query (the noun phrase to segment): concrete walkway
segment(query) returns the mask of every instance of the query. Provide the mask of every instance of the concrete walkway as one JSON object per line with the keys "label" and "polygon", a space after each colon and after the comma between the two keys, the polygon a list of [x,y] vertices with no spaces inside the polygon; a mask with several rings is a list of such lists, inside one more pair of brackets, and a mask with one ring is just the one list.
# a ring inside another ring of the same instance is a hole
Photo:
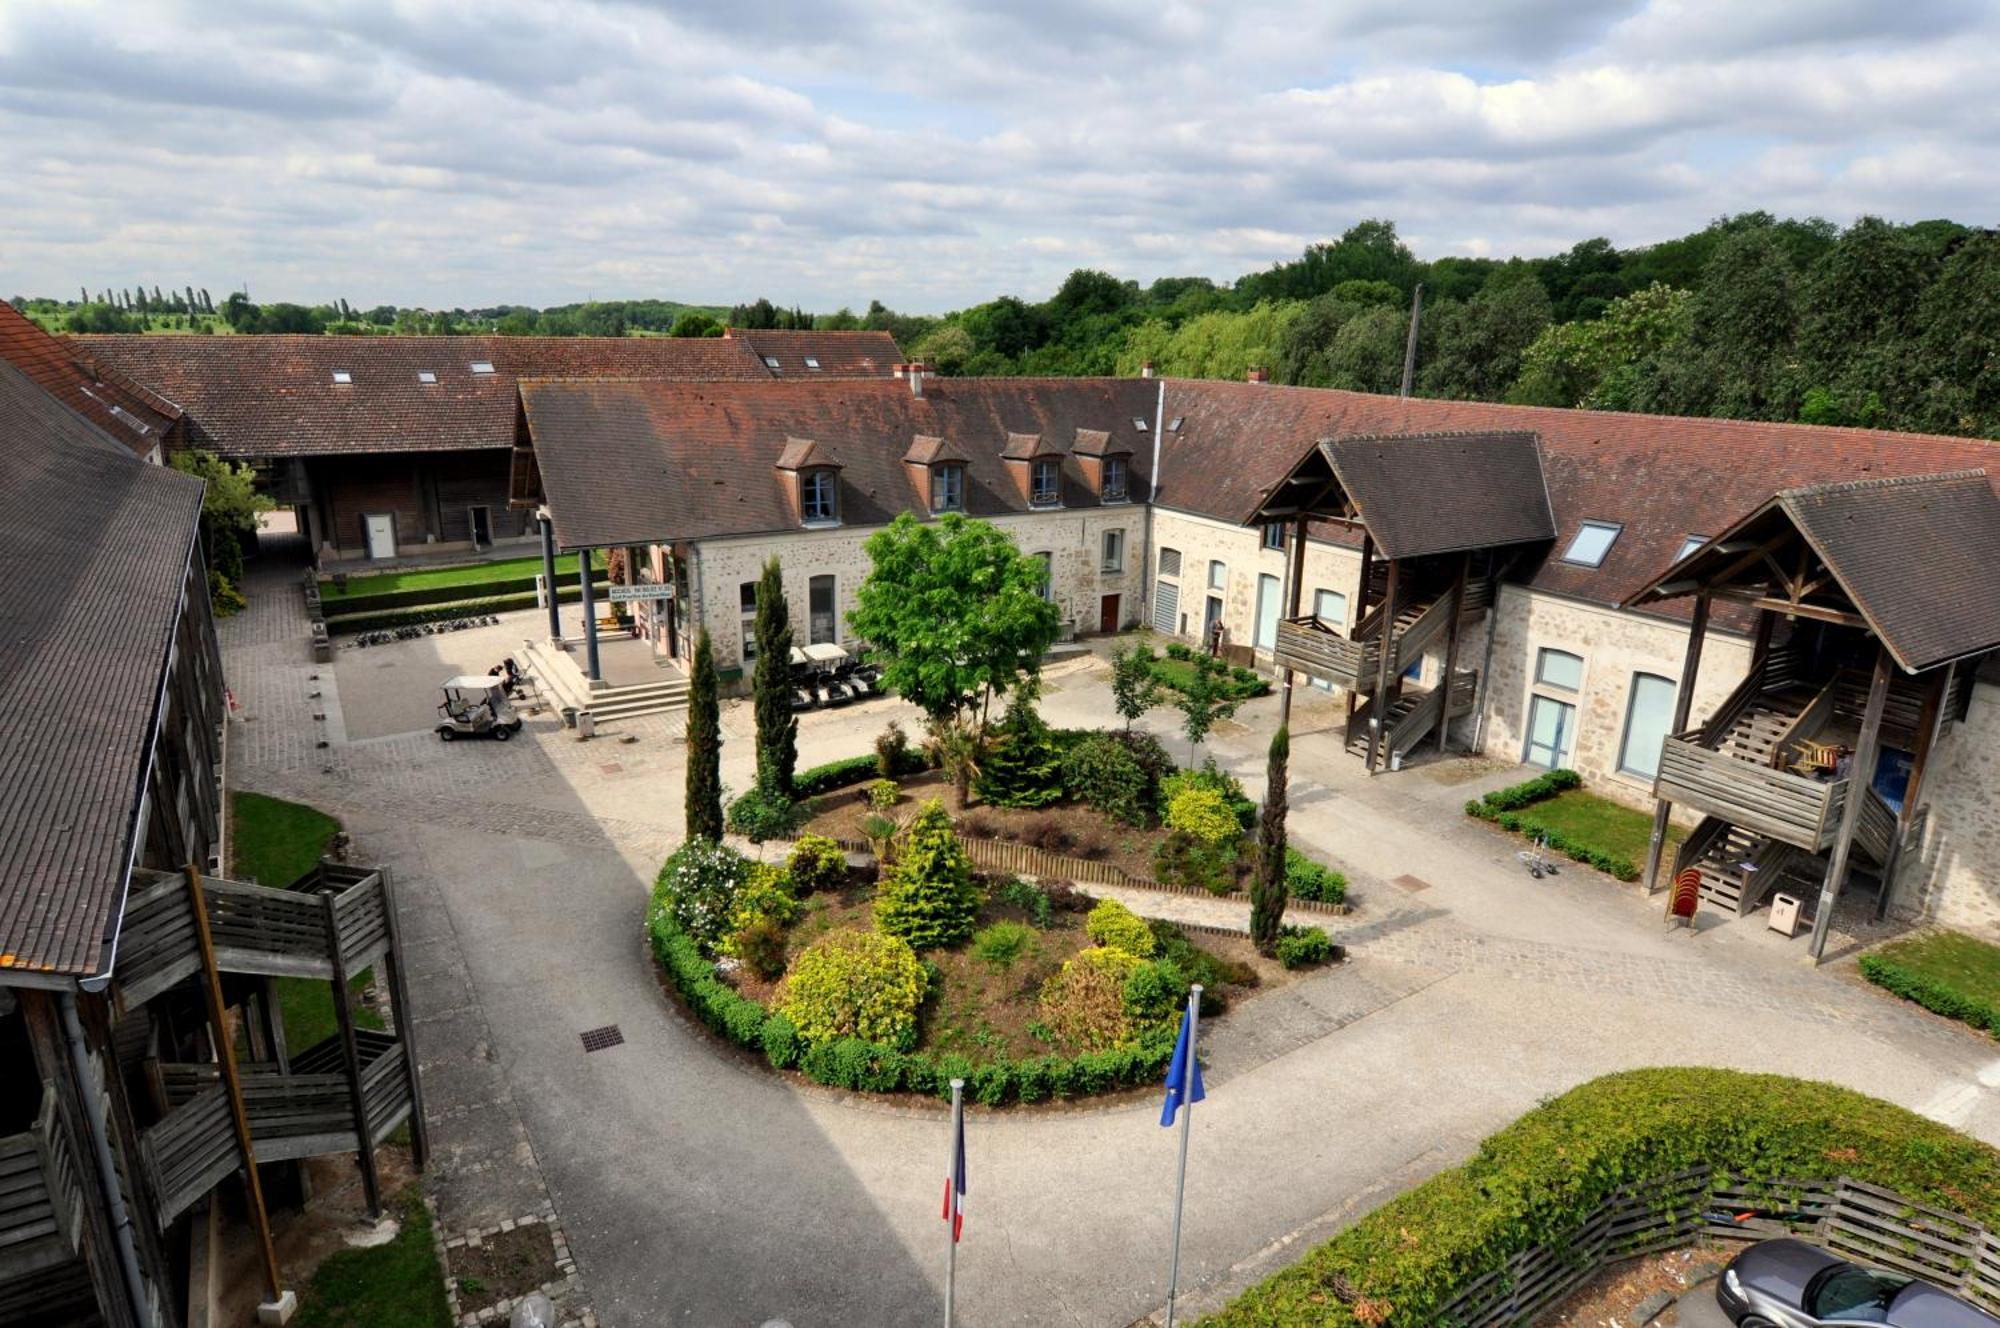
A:
{"label": "concrete walkway", "polygon": [[[645,885],[680,832],[681,751],[666,728],[582,744],[538,719],[523,742],[442,746],[426,733],[312,746],[306,664],[281,664],[261,603],[227,633],[231,681],[259,738],[238,747],[237,784],[315,802],[345,818],[363,856],[392,862],[440,981],[419,987],[427,1094],[434,1116],[519,1118],[521,1135],[499,1130],[464,1169],[442,1160],[432,1183],[447,1230],[507,1174],[498,1202],[532,1204],[545,1184],[599,1318],[607,1324],[921,1324],[937,1320],[945,1249],[935,1204],[946,1145],[943,1117],[928,1105],[867,1103],[783,1080],[691,1027],[656,982],[641,936]],[[1511,773],[1456,763],[1367,780],[1305,707],[1295,717],[1293,835],[1354,878],[1362,911],[1338,931],[1352,962],[1243,1005],[1212,1029],[1210,1098],[1195,1115],[1182,1276],[1210,1306],[1405,1186],[1463,1157],[1478,1139],[1547,1095],[1609,1070],[1652,1064],[1713,1064],[1833,1079],[1930,1113],[2000,1143],[2000,1069],[1993,1044],[1863,988],[1845,967],[1807,971],[1790,944],[1735,923],[1693,936],[1661,927],[1656,902],[1580,868],[1533,883],[1513,859],[1515,844],[1462,817],[1459,802]],[[1149,1092],[1130,1100],[1042,1112],[973,1113],[968,1231],[958,1262],[961,1323],[1125,1325],[1154,1312],[1164,1296],[1175,1140]],[[881,701],[805,717],[801,764],[862,751],[898,705]],[[1088,660],[1054,671],[1045,709],[1053,723],[1102,723],[1110,711],[1103,677]],[[1259,784],[1267,700],[1209,744],[1219,760]],[[748,784],[750,712],[739,703],[726,714],[725,782]],[[585,1054],[579,1031],[618,1024],[624,1045]]]}

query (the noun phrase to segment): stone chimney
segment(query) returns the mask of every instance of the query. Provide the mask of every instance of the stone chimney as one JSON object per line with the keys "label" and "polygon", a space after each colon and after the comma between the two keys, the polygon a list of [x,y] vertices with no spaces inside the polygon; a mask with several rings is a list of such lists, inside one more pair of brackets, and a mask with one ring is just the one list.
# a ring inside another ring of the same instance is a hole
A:
{"label": "stone chimney", "polygon": [[904,365],[897,366],[897,376],[907,378],[912,395],[920,398],[924,396],[924,383],[930,372],[927,363],[914,360]]}
{"label": "stone chimney", "polygon": [[1247,369],[1246,382],[1262,384],[1269,381],[1269,370],[1262,366],[1253,366]]}
{"label": "stone chimney", "polygon": [[1144,378],[1154,378],[1156,371],[1155,361],[1147,360],[1142,363],[1141,370],[1141,376]]}

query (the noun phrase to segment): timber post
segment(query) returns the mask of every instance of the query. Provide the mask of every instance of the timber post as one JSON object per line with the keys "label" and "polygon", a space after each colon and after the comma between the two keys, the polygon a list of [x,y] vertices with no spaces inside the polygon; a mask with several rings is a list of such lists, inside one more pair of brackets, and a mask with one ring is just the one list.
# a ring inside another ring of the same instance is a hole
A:
{"label": "timber post", "polygon": [[[1287,606],[1285,617],[1289,620],[1296,620],[1301,614],[1304,562],[1306,551],[1307,517],[1301,513],[1293,525],[1288,571]],[[1288,726],[1293,695],[1295,672],[1289,666],[1281,667],[1280,727]]]}
{"label": "timber post", "polygon": [[[1710,594],[1705,589],[1696,599],[1684,663],[1676,695],[1670,737],[1685,731],[1691,710],[1694,686],[1697,678],[1711,604]],[[1655,890],[1672,803],[1664,798],[1656,798],[1656,807],[1648,845],[1647,858],[1643,880],[1644,889],[1649,893]]]}
{"label": "timber post", "polygon": [[594,601],[593,584],[592,551],[587,548],[578,551],[581,605],[585,631],[586,673],[589,684],[596,684],[602,681],[599,651],[598,628]]}
{"label": "timber post", "polygon": [[363,1091],[360,1057],[350,1000],[349,977],[340,942],[335,893],[321,893],[332,974],[331,980],[332,994],[358,1145],[357,1158],[361,1171],[369,1220],[379,1220],[382,1214],[380,1188]]}
{"label": "timber post", "polygon": [[409,1077],[411,1101],[410,1128],[412,1160],[419,1172],[427,1166],[429,1151],[428,1133],[419,1078],[418,1053],[415,1043],[413,1010],[408,993],[390,868],[378,868],[388,945],[384,958],[394,1011],[395,1030]]}
{"label": "timber post", "polygon": [[234,1050],[234,1042],[228,1030],[201,872],[191,863],[185,872],[201,955],[203,986],[211,1034],[215,1047],[238,1145],[270,1303],[277,1306],[286,1303],[290,1294],[282,1287]]}
{"label": "timber post", "polygon": [[[1360,555],[1360,568],[1357,588],[1350,614],[1350,635],[1367,615],[1371,584],[1372,537],[1364,527]],[[1358,700],[1359,688],[1357,678],[1357,685],[1347,689],[1346,706],[1348,724],[1350,728]]]}
{"label": "timber post", "polygon": [[1847,873],[1851,847],[1863,800],[1868,797],[1879,746],[1880,729],[1890,682],[1891,660],[1886,645],[1879,644],[1861,729],[1849,768],[1847,794],[1836,839],[1814,917],[1810,945],[1810,962],[1816,965],[1821,961],[1832,914]]}
{"label": "timber post", "polygon": [[1895,833],[1881,868],[1881,886],[1877,901],[1876,918],[1880,920],[1886,916],[1905,842],[1917,808],[1924,777],[1934,745],[1940,735],[1957,667],[1955,660],[1937,671],[1932,685],[1927,691],[1917,726],[1917,745],[1912,757],[1910,774],[1895,822]]}
{"label": "timber post", "polygon": [[1380,754],[1381,745],[1388,736],[1389,687],[1391,678],[1395,620],[1399,591],[1400,561],[1392,558],[1388,560],[1387,583],[1382,609],[1381,627],[1377,635],[1378,651],[1377,686],[1371,703],[1373,712],[1368,742],[1367,771],[1372,776],[1377,770],[1378,762],[1389,759],[1387,754]]}
{"label": "timber post", "polygon": [[1441,686],[1443,690],[1438,723],[1437,749],[1441,755],[1449,755],[1449,730],[1452,695],[1459,640],[1460,624],[1473,556],[1469,549],[1464,555],[1451,592],[1450,620],[1448,625]]}
{"label": "timber post", "polygon": [[552,518],[545,513],[539,519],[544,584],[546,589],[549,636],[551,644],[560,644],[561,636],[555,545]]}

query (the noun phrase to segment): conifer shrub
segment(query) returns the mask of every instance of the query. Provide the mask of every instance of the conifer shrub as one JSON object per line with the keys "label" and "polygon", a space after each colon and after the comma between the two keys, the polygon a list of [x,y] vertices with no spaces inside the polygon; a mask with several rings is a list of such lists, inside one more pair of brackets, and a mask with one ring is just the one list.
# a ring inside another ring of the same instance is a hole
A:
{"label": "conifer shrub", "polygon": [[971,935],[981,898],[970,861],[940,801],[934,799],[922,804],[899,848],[896,866],[878,887],[874,908],[875,924],[880,931],[900,938],[916,949],[924,950],[960,944]]}

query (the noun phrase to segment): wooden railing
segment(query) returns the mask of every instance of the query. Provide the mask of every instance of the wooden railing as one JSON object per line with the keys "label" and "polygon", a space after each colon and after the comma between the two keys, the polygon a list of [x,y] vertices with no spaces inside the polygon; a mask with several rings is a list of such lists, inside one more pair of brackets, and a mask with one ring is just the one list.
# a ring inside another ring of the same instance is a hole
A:
{"label": "wooden railing", "polygon": [[194,1094],[141,1134],[140,1152],[158,1202],[157,1217],[162,1230],[224,1178],[240,1168],[240,1158],[226,1094],[220,1083],[213,1083]]}
{"label": "wooden railing", "polygon": [[[1445,702],[1445,688],[1434,688],[1423,696],[1416,706],[1391,724],[1387,739],[1387,750],[1393,758],[1406,752],[1436,727],[1441,709]],[[1476,670],[1457,670],[1450,691],[1448,716],[1455,717],[1470,711],[1476,694]]]}
{"label": "wooden railing", "polygon": [[76,1155],[57,1116],[55,1092],[45,1086],[39,1113],[28,1131],[0,1138],[0,1283],[34,1275],[74,1259],[78,1255],[82,1216],[82,1186]]}
{"label": "wooden railing", "polygon": [[1274,652],[1275,664],[1281,668],[1289,668],[1348,690],[1371,689],[1379,672],[1381,646],[1378,642],[1351,640],[1314,616],[1280,620]]}
{"label": "wooden railing", "polygon": [[1891,846],[1897,834],[1897,822],[1896,815],[1871,785],[1864,790],[1857,819],[1854,837],[1854,845],[1879,865],[1887,863]]}
{"label": "wooden railing", "polygon": [[1885,1189],[1851,1179],[1744,1182],[1700,1166],[1660,1180],[1620,1188],[1579,1225],[1554,1240],[1526,1248],[1468,1284],[1436,1314],[1436,1322],[1449,1328],[1510,1328],[1534,1319],[1612,1263],[1689,1243],[1698,1238],[1742,1241],[1784,1236],[1804,1238],[1861,1263],[1900,1270],[1995,1310],[2000,1310],[2000,1237],[1969,1217],[1920,1204]]}
{"label": "wooden railing", "polygon": [[1818,854],[1828,847],[1835,836],[1850,781],[1843,779],[1826,782],[1736,758],[1705,746],[1701,729],[1669,737],[1663,744],[1655,791],[1660,798],[1713,815],[1758,834],[1774,838]]}

